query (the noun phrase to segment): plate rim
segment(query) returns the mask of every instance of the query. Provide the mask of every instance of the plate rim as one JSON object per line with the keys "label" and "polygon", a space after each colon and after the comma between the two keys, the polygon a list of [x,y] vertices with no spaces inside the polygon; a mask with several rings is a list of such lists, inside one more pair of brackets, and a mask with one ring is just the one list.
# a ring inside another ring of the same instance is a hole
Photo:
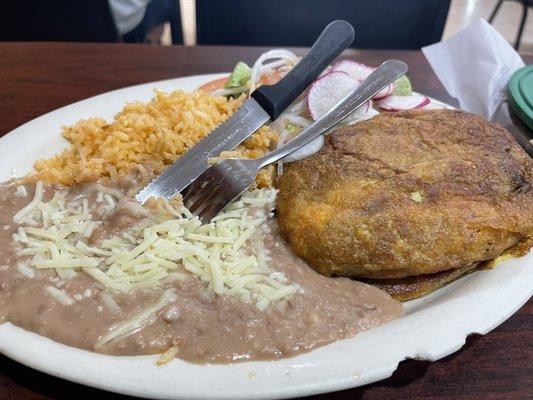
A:
{"label": "plate rim", "polygon": [[[156,356],[116,357],[103,355],[63,345],[47,338],[7,323],[0,325],[0,352],[8,357],[29,367],[63,379],[117,393],[152,398],[177,399],[197,399],[204,398],[221,399],[284,398],[310,395],[346,389],[386,379],[397,369],[399,362],[412,358],[422,358],[434,362],[460,349],[464,344],[467,336],[474,333],[486,334],[515,313],[533,294],[533,286],[525,284],[524,288],[515,283],[521,290],[506,307],[491,319],[484,321],[485,325],[479,329],[457,327],[453,342],[435,349],[402,356],[395,353],[395,360],[388,362],[388,366],[372,374],[359,377],[331,379],[327,381],[316,381],[306,384],[290,385],[290,380],[268,390],[249,392],[250,383],[256,378],[242,376],[245,390],[238,393],[221,390],[211,390],[207,388],[194,392],[187,391],[179,393],[168,389],[160,390],[140,386],[131,380],[119,387],[108,379],[95,379],[94,374],[89,377],[68,371],[55,359],[35,360],[31,345],[28,349],[9,343],[15,337],[23,338],[22,342],[44,342],[45,348],[67,348],[62,350],[93,360],[114,359],[113,364],[122,364],[133,359],[152,364]],[[14,140],[36,124],[49,119],[61,118],[62,114],[85,104],[98,101],[125,93],[140,91],[173,85],[178,89],[187,81],[194,82],[198,85],[209,80],[227,75],[227,73],[194,75],[156,81],[126,87],[99,94],[61,107],[33,119],[16,128],[0,138],[0,150],[8,140]],[[333,345],[343,344],[349,347],[349,343],[364,340],[378,332],[397,329],[398,321],[412,314],[407,314],[390,323],[351,338],[325,346],[295,357],[265,362],[259,362],[231,364],[227,367],[248,365],[253,369],[254,365],[269,364],[266,368],[274,370],[275,365],[303,364],[297,368],[306,368],[304,361],[307,355],[315,352],[328,354],[328,348]],[[450,295],[454,294],[454,288],[460,287],[481,273],[494,271],[478,271],[441,289]],[[531,253],[521,258],[510,260],[507,264],[515,264],[521,260],[528,259],[525,267],[514,266],[518,271],[533,278],[533,274],[527,264],[533,264],[533,256]],[[221,365],[208,365],[203,367],[214,370],[226,367]],[[429,304],[435,296],[430,295],[421,299]],[[458,302],[461,297],[450,296],[450,302]],[[433,99],[437,103],[451,107],[445,103]],[[58,135],[60,130],[59,125],[55,128]],[[125,100],[120,103],[120,109],[124,106]],[[501,270],[505,266],[501,265],[495,271]],[[275,370],[272,376],[277,376]]]}

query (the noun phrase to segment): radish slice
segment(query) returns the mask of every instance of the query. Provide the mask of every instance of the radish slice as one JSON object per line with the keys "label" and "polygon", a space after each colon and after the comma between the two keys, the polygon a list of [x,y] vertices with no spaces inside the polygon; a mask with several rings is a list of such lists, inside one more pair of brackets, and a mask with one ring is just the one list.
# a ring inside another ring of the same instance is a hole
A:
{"label": "radish slice", "polygon": [[391,84],[384,88],[374,95],[372,99],[375,100],[381,100],[389,96],[393,93],[394,89],[394,85],[392,84]]}
{"label": "radish slice", "polygon": [[333,68],[331,66],[327,66],[317,78],[318,79],[319,79],[333,71]]}
{"label": "radish slice", "polygon": [[370,101],[355,111],[346,118],[342,123],[342,125],[350,125],[366,120],[370,119],[380,113],[371,105],[372,101]]}
{"label": "radish slice", "polygon": [[372,73],[375,68],[370,67],[351,60],[341,60],[332,66],[333,71],[339,71],[347,73],[351,78],[357,81],[361,81],[365,79]]}
{"label": "radish slice", "polygon": [[448,107],[442,104],[440,104],[433,102],[429,101],[431,102],[427,105],[423,107],[425,110],[436,109],[444,109],[448,108]]}
{"label": "radish slice", "polygon": [[333,71],[316,80],[309,90],[307,101],[308,108],[311,116],[315,121],[323,116],[341,100],[355,89],[359,84],[358,82],[350,78],[347,73],[338,71]]}
{"label": "radish slice", "polygon": [[409,96],[389,96],[383,100],[378,102],[378,106],[382,109],[388,111],[398,111],[423,108],[429,104],[430,100],[428,97],[416,94]]}
{"label": "radish slice", "polygon": [[[338,71],[347,73],[351,78],[360,82],[367,78],[375,69],[375,68],[350,60],[341,60],[332,66],[333,71]],[[391,95],[394,89],[394,85],[392,84],[379,91],[373,98],[375,100],[379,100]]]}

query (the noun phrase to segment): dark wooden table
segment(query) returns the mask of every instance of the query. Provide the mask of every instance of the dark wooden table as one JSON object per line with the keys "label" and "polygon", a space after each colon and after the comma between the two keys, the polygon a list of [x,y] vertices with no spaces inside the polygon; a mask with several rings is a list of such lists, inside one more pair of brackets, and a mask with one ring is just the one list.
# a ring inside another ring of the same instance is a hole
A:
{"label": "dark wooden table", "polygon": [[[0,43],[0,136],[29,120],[54,109],[103,92],[140,83],[189,75],[227,71],[240,59],[251,64],[264,49],[235,47],[167,47],[136,45],[96,44],[14,44]],[[533,301],[531,300],[512,317],[488,335],[469,337],[463,349],[444,359],[434,363],[410,360],[402,363],[391,378],[371,385],[346,391],[311,397],[313,399],[380,399],[485,399],[533,399]],[[0,399],[18,400],[59,399],[127,399],[125,397],[64,381],[32,370],[0,355]],[[374,66],[387,58],[396,58],[406,61],[416,90],[455,105],[432,72],[423,55],[417,51],[350,51],[344,55]],[[526,57],[526,63],[533,63],[533,57]],[[301,54],[305,51],[295,50]]]}

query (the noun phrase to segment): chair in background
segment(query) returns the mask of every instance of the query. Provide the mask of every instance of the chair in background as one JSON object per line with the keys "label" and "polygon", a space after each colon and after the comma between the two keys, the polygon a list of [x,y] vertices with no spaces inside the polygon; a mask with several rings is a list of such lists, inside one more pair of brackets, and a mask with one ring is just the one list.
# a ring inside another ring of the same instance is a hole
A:
{"label": "chair in background", "polygon": [[86,42],[117,42],[119,39],[107,0],[52,0],[48,1],[38,0],[0,0],[0,41],[63,41]]}
{"label": "chair in background", "polygon": [[441,39],[451,0],[374,0],[370,1],[340,0],[267,0],[260,1],[242,0],[196,0],[197,44],[230,45],[301,46],[311,46],[319,32],[330,22],[336,19],[343,19],[353,24],[356,36],[353,46],[360,48],[418,49]]}
{"label": "chair in background", "polygon": [[[520,24],[517,36],[515,40],[514,49],[518,50],[520,46],[521,39],[527,18],[528,14],[528,8],[533,6],[533,0],[513,0],[519,2],[522,6],[522,15]],[[503,3],[504,0],[498,0],[498,1],[493,10],[490,16],[488,21],[492,24]]]}

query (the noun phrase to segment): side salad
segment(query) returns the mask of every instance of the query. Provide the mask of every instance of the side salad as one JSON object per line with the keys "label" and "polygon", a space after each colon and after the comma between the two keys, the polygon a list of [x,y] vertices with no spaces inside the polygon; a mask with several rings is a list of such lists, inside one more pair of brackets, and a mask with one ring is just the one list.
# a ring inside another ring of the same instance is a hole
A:
{"label": "side salad", "polygon": [[[337,62],[328,67],[291,106],[272,123],[271,127],[279,133],[278,147],[293,138],[302,130],[324,115],[338,102],[354,89],[373,72],[375,68],[352,60],[345,59]],[[238,62],[229,76],[203,84],[199,89],[221,96],[247,96],[259,86],[275,84],[282,78],[299,62],[300,58],[290,51],[281,49],[265,52],[257,59],[252,67],[243,62]],[[436,108],[428,97],[413,92],[411,83],[408,76],[404,76],[379,92],[368,102],[358,109],[342,123],[346,125],[369,119],[382,112],[394,112],[413,109]],[[324,143],[324,136],[318,138],[303,148],[282,160],[288,162],[304,158],[318,151]],[[278,169],[283,168],[280,162]]]}

